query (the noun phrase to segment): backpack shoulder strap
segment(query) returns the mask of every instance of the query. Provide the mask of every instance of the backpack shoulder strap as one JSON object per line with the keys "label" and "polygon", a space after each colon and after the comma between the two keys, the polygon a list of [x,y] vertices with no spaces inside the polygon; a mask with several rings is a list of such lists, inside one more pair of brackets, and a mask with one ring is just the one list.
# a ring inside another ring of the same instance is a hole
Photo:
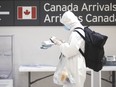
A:
{"label": "backpack shoulder strap", "polygon": [[[84,31],[82,28],[78,27],[74,29],[76,30],[73,31],[77,32],[85,41],[85,37],[77,30],[76,29],[82,29]],[[84,52],[80,49],[82,48],[79,48],[79,52],[84,56],[82,57],[85,57]]]}
{"label": "backpack shoulder strap", "polygon": [[85,40],[85,37],[77,30],[75,29],[80,29],[84,31],[82,28],[78,27],[73,30],[76,32]]}

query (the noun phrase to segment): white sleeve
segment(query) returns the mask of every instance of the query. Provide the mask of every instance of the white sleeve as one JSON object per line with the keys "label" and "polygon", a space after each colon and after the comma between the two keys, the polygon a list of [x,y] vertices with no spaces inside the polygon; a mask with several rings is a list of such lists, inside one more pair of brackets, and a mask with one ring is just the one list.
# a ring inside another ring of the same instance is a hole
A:
{"label": "white sleeve", "polygon": [[70,43],[62,43],[60,46],[60,50],[64,55],[65,56],[68,58],[76,55],[79,53],[80,53],[79,50],[80,46],[81,47],[83,39],[81,37],[77,32],[72,32],[71,36],[70,37]]}

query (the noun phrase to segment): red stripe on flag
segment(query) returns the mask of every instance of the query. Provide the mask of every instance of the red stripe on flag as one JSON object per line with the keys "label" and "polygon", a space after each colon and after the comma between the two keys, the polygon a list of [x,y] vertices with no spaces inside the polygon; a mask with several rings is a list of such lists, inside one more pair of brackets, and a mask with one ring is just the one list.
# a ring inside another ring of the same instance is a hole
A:
{"label": "red stripe on flag", "polygon": [[37,17],[36,7],[34,5],[32,8],[32,19],[36,19]]}
{"label": "red stripe on flag", "polygon": [[18,7],[18,19],[22,19],[22,7]]}

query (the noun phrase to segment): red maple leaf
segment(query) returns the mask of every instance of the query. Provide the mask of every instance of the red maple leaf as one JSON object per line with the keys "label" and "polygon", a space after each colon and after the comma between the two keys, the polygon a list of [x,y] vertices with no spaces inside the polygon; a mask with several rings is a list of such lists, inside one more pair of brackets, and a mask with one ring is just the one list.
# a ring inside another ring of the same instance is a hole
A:
{"label": "red maple leaf", "polygon": [[31,13],[29,12],[31,11],[28,10],[24,11],[25,16],[26,15],[29,15]]}

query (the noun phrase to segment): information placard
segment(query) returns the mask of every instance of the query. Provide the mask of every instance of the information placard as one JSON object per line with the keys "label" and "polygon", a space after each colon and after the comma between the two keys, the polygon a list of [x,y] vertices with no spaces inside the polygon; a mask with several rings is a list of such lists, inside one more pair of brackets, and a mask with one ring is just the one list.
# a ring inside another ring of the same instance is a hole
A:
{"label": "information placard", "polygon": [[9,26],[14,25],[14,12],[13,8],[14,4],[13,6],[13,1],[0,1],[0,26]]}
{"label": "information placard", "polygon": [[62,24],[60,22],[61,16],[62,18],[63,13],[69,10],[73,12],[78,18],[83,25],[92,26],[115,26],[116,24],[116,0],[1,0],[0,3],[0,26],[5,26],[9,25],[16,26],[62,26]]}
{"label": "information placard", "polygon": [[41,8],[40,10],[41,14],[44,14],[42,15],[41,16],[41,25],[60,25],[59,21],[62,15],[65,11],[70,10],[75,13],[75,14],[82,23],[84,25],[116,25],[116,1],[114,0],[100,0],[102,1],[98,0],[60,0],[56,1],[56,0],[54,2],[51,0],[42,0],[40,6],[41,4]]}

